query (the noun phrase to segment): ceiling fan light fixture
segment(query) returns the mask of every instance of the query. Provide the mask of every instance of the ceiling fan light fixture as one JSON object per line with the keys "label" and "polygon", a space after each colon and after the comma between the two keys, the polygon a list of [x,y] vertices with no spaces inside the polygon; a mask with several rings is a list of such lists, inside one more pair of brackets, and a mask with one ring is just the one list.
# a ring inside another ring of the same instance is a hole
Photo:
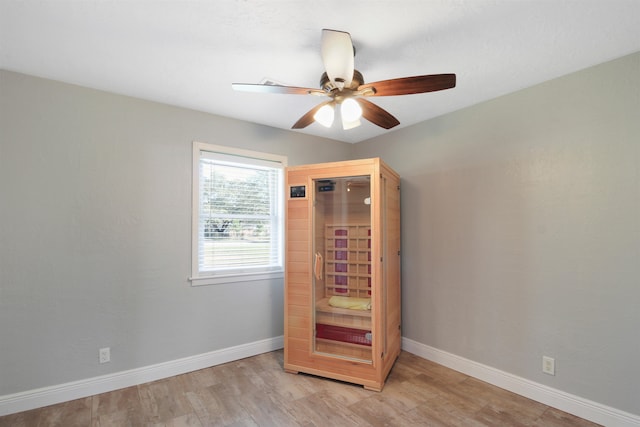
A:
{"label": "ceiling fan light fixture", "polygon": [[332,126],[334,119],[335,111],[332,105],[327,104],[320,108],[313,116],[315,121],[319,123],[323,126],[329,128]]}
{"label": "ceiling fan light fixture", "polygon": [[341,115],[344,122],[354,122],[359,120],[362,116],[363,111],[361,107],[357,101],[352,98],[346,98],[341,104]]}

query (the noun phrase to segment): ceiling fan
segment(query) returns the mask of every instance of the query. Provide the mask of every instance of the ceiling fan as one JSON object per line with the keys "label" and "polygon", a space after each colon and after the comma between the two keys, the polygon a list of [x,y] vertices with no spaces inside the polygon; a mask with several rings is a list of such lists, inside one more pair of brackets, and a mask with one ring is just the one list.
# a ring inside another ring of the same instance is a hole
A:
{"label": "ceiling fan", "polygon": [[443,90],[456,87],[456,74],[443,74],[425,75],[392,79],[365,84],[362,74],[354,68],[355,49],[349,33],[335,30],[322,29],[321,54],[325,70],[320,79],[320,89],[268,84],[232,83],[233,90],[266,93],[322,96],[330,98],[305,113],[292,127],[292,129],[302,129],[311,124],[314,120],[327,127],[332,127],[336,106],[339,106],[344,130],[359,126],[361,117],[385,129],[390,129],[401,123],[393,115],[365,98],[377,96],[392,96],[414,94]]}

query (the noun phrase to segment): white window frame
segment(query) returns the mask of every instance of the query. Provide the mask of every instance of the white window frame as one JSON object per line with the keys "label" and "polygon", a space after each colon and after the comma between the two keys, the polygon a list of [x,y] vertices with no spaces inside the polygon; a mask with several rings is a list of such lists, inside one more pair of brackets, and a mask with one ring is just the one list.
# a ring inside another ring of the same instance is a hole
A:
{"label": "white window frame", "polygon": [[282,180],[284,180],[284,169],[287,165],[287,157],[279,155],[217,145],[202,142],[194,141],[193,145],[192,186],[192,264],[190,281],[193,286],[210,285],[258,280],[279,279],[284,278],[284,182],[282,181],[279,186],[281,190],[277,208],[280,223],[278,229],[280,234],[279,245],[279,267],[267,269],[254,268],[246,272],[223,273],[219,272],[200,272],[199,261],[199,250],[200,238],[199,234],[200,208],[200,163],[201,153],[206,152],[230,156],[234,156],[234,160],[241,162],[245,159],[249,165],[255,160],[269,162],[275,166],[283,169]]}

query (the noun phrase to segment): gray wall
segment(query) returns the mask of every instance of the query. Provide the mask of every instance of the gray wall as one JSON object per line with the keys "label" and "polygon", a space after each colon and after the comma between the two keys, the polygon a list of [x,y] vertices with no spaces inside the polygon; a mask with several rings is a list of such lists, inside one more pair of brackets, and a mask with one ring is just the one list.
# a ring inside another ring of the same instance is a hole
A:
{"label": "gray wall", "polygon": [[[290,165],[348,159],[353,146],[303,135],[3,71],[0,75],[0,395],[9,394],[154,364],[283,335],[283,280],[197,287],[190,287],[191,213],[191,161],[193,140],[288,155]],[[98,365],[98,348],[111,346],[112,363]]]}
{"label": "gray wall", "polygon": [[[640,54],[635,54],[355,145],[355,157],[381,156],[402,175],[403,263],[403,336],[416,341],[579,396],[640,415]],[[556,358],[556,377],[541,373],[542,354]]]}

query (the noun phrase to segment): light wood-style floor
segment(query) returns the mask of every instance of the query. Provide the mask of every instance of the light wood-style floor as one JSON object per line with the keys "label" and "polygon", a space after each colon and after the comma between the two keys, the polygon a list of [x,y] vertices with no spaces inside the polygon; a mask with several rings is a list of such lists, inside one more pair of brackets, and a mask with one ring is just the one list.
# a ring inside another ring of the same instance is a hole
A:
{"label": "light wood-style floor", "polygon": [[595,424],[517,395],[405,352],[401,353],[381,393],[366,391],[363,387],[302,374],[295,375],[283,372],[283,354],[280,350],[174,377],[34,410],[0,417],[0,427],[77,426],[315,426],[540,426],[548,427],[591,426]]}

